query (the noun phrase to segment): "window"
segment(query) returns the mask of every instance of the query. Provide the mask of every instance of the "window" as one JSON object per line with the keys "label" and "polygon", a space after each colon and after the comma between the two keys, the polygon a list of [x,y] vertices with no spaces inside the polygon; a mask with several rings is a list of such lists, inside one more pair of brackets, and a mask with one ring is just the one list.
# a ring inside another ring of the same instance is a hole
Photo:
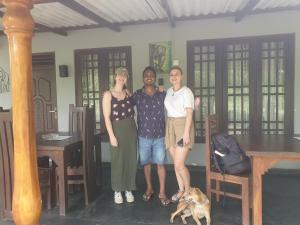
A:
{"label": "window", "polygon": [[[130,75],[131,75],[132,74],[131,59],[131,47],[116,47],[112,48],[89,49],[79,50],[75,50],[75,60],[76,94],[76,104],[80,106],[81,105],[95,106],[96,128],[97,130],[102,129],[101,124],[101,114],[102,108],[101,104],[103,92],[110,89],[113,85],[113,77],[116,69],[120,67],[124,67],[128,69]],[[132,84],[132,78],[133,77],[129,76],[128,85],[129,90],[131,90]]]}
{"label": "window", "polygon": [[195,95],[201,97],[201,105],[200,110],[195,112],[196,141],[200,142],[204,140],[204,120],[207,115],[213,114],[217,114],[220,120],[220,125],[223,130],[231,134],[260,133],[275,133],[293,135],[293,101],[294,89],[293,85],[294,75],[294,34],[284,34],[282,35],[276,35],[252,37],[210,40],[188,41],[187,45],[188,77],[188,83]]}

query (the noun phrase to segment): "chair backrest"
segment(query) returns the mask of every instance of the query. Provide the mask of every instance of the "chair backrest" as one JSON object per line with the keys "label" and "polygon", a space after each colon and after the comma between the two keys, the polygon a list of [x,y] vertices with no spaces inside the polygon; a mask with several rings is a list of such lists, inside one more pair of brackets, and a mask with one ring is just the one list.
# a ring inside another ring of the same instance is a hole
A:
{"label": "chair backrest", "polygon": [[86,122],[85,137],[85,154],[83,158],[83,165],[86,169],[86,173],[88,186],[88,199],[90,200],[94,199],[94,198],[96,194],[96,183],[97,167],[95,147],[95,112],[94,108],[87,108],[86,111],[87,118]]}
{"label": "chair backrest", "polygon": [[75,107],[74,105],[70,105],[69,110],[70,108],[69,117],[69,129],[70,127],[69,133],[73,135],[74,134],[80,135],[82,139],[82,158],[83,174],[84,178],[88,184],[89,194],[89,199],[92,199],[95,191],[96,183],[96,170],[95,147],[95,109],[84,106],[82,107]]}
{"label": "chair backrest", "polygon": [[[11,218],[12,205],[13,187],[14,183],[13,182],[14,172],[13,174],[14,164],[14,147],[12,117],[12,111],[6,110],[0,112],[0,217],[7,218]],[[40,185],[43,186],[47,185],[50,186],[49,168],[45,168],[42,174],[39,170]]]}
{"label": "chair backrest", "polygon": [[211,144],[212,140],[211,139],[212,135],[220,132],[220,129],[218,120],[217,115],[210,115],[206,117],[205,122],[205,154],[206,166],[206,170],[207,172],[211,170],[211,161],[212,157],[211,152]]}
{"label": "chair backrest", "polygon": [[4,212],[10,212],[12,209],[12,204],[13,182],[13,137],[12,120],[12,116],[11,112],[0,112],[0,209],[0,213],[3,217],[6,213]]}
{"label": "chair backrest", "polygon": [[70,135],[74,135],[75,134],[81,136],[83,139],[84,135],[84,129],[83,129],[86,125],[85,126],[86,120],[86,107],[75,107],[74,104],[70,104],[69,107],[69,131]]}

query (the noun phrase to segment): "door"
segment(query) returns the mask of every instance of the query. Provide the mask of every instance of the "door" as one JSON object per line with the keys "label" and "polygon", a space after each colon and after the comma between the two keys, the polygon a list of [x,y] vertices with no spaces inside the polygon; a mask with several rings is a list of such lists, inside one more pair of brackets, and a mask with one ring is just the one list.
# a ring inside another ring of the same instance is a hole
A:
{"label": "door", "polygon": [[54,57],[54,53],[41,53],[37,54],[33,54],[33,69],[32,67],[33,75],[33,96],[35,115],[35,124],[36,132],[48,133],[49,132],[57,132],[57,126],[58,128],[57,119],[57,106],[56,85],[55,64]]}
{"label": "door", "polygon": [[101,100],[103,92],[110,89],[113,85],[114,80],[113,77],[116,69],[120,67],[124,67],[128,69],[129,73],[129,79],[127,83],[128,87],[127,88],[132,92],[132,77],[131,48],[130,46],[122,46],[118,47],[102,48],[93,49],[89,49],[75,50],[75,61],[76,97],[76,104],[79,106],[84,105],[91,106],[95,107],[95,112],[96,130],[105,130],[103,119],[101,112],[102,111]]}

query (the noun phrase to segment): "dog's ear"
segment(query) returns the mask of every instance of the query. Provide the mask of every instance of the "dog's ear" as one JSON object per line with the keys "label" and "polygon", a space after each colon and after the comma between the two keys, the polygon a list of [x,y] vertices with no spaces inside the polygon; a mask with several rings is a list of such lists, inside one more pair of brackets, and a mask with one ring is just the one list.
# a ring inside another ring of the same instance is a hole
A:
{"label": "dog's ear", "polygon": [[197,193],[196,197],[197,195],[197,201],[200,202],[205,201],[206,196],[205,198],[205,196],[199,188],[195,188],[195,192]]}
{"label": "dog's ear", "polygon": [[198,202],[202,202],[202,195],[197,194],[195,197],[195,201]]}
{"label": "dog's ear", "polygon": [[195,188],[195,192],[199,195],[202,195],[203,194],[199,188]]}

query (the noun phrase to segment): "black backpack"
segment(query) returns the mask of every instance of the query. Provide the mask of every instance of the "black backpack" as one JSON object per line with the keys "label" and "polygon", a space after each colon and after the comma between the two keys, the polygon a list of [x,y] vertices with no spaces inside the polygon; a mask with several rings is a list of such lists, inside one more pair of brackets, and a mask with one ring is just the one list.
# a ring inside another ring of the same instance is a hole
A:
{"label": "black backpack", "polygon": [[222,133],[218,134],[212,135],[212,164],[218,171],[222,173],[233,174],[238,174],[251,171],[251,165],[249,157],[245,153],[239,146],[237,142],[233,136]]}

